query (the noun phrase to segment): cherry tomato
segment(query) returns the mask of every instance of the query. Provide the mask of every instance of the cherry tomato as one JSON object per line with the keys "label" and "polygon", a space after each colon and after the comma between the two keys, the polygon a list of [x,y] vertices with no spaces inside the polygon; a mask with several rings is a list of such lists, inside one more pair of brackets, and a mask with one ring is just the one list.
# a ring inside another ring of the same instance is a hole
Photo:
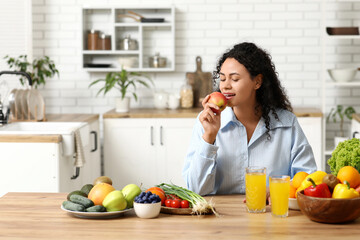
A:
{"label": "cherry tomato", "polygon": [[173,194],[170,194],[166,195],[167,199],[180,199],[177,195]]}
{"label": "cherry tomato", "polygon": [[165,206],[167,207],[171,207],[171,205],[172,199],[166,199],[165,202]]}
{"label": "cherry tomato", "polygon": [[186,200],[182,200],[180,204],[181,206],[181,208],[189,208],[189,202]]}
{"label": "cherry tomato", "polygon": [[181,201],[177,199],[173,199],[175,200],[172,200],[171,205],[172,208],[180,208],[181,204]]}

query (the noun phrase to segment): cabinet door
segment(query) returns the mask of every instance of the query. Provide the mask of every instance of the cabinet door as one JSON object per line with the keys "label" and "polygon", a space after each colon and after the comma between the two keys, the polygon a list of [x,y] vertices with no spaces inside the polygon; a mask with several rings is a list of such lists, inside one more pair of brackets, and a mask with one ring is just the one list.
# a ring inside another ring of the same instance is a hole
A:
{"label": "cabinet door", "polygon": [[85,161],[86,161],[84,165],[81,169],[80,171],[80,175],[84,184],[89,183],[93,183],[94,179],[95,179],[100,176],[101,176],[101,161],[100,136],[99,121],[97,120],[90,123],[89,124],[89,129],[88,144],[84,147]]}
{"label": "cabinet door", "polygon": [[184,161],[189,145],[193,127],[195,123],[196,119],[194,118],[176,118],[172,119],[158,119],[159,142],[157,142],[158,146],[157,157],[158,155],[157,162],[158,166],[156,167],[162,172],[158,177],[158,183],[164,182],[171,183],[185,187],[186,186],[181,174],[182,172]]}
{"label": "cabinet door", "polygon": [[36,143],[6,142],[2,142],[0,145],[0,150],[1,154],[0,163],[2,167],[0,169],[0,196],[8,192],[59,192],[59,164],[58,160],[60,151],[60,147],[58,143]]}
{"label": "cabinet door", "polygon": [[352,119],[351,124],[351,137],[354,138],[360,138],[360,124],[356,119]]}
{"label": "cabinet door", "polygon": [[112,179],[116,189],[120,189],[129,183],[133,183],[139,185],[143,184],[144,187],[152,186],[159,183],[155,179],[159,174],[156,164],[157,159],[155,157],[156,152],[155,143],[155,123],[153,119],[104,119],[104,174]]}
{"label": "cabinet door", "polygon": [[323,163],[322,156],[322,118],[318,117],[300,117],[299,116],[298,121],[307,139],[312,148],[316,163],[318,170],[320,170],[325,171],[325,167]]}

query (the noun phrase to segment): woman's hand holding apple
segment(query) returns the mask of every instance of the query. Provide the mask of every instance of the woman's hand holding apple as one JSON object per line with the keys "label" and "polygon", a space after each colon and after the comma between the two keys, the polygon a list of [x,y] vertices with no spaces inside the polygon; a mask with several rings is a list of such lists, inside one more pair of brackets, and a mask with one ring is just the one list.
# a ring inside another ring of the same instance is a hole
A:
{"label": "woman's hand holding apple", "polygon": [[[206,96],[202,102],[202,107],[203,105],[204,109],[201,114],[200,113],[199,119],[204,129],[203,139],[210,144],[212,144],[215,142],[216,136],[220,128],[220,112],[225,108],[223,104],[219,107],[217,103],[218,98],[214,98],[214,93],[211,94],[207,96]],[[226,97],[225,99],[225,106],[226,104]]]}

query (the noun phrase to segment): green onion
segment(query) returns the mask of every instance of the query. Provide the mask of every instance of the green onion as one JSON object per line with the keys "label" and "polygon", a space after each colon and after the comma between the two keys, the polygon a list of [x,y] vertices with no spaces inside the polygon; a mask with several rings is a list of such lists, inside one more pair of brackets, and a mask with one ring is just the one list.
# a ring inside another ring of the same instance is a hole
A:
{"label": "green onion", "polygon": [[185,200],[189,201],[191,208],[192,206],[192,211],[198,215],[205,214],[211,212],[213,212],[216,216],[220,215],[215,211],[214,206],[211,200],[208,202],[201,196],[192,191],[174,184],[173,184],[162,183],[156,186],[162,188],[165,192],[165,194],[172,194],[176,195],[182,199]]}

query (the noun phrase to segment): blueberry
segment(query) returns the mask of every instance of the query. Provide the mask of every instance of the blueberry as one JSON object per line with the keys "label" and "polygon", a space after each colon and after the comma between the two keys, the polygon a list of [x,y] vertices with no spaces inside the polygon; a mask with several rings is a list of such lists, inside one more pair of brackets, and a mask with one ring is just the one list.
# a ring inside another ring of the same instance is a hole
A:
{"label": "blueberry", "polygon": [[150,203],[157,203],[159,201],[154,200]]}
{"label": "blueberry", "polygon": [[144,201],[145,200],[141,199],[137,202],[140,203],[144,203]]}
{"label": "blueberry", "polygon": [[151,202],[147,200],[145,201],[143,202],[145,203],[149,203]]}
{"label": "blueberry", "polygon": [[147,201],[147,197],[145,196],[144,195],[141,199],[145,201],[146,199]]}
{"label": "blueberry", "polygon": [[149,191],[147,193],[146,191],[146,196],[148,197],[153,194]]}
{"label": "blueberry", "polygon": [[145,194],[145,192],[141,192],[139,196],[140,196],[141,199]]}

